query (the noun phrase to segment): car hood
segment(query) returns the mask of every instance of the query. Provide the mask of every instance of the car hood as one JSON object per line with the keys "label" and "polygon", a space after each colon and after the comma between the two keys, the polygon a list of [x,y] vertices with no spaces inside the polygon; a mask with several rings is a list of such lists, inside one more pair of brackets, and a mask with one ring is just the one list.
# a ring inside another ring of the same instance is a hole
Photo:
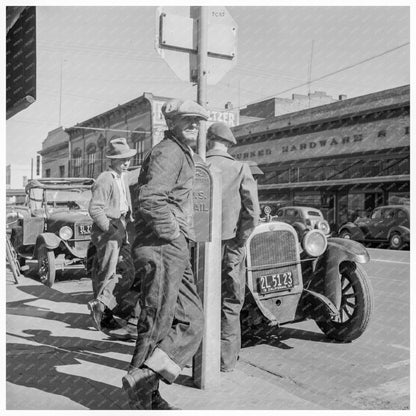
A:
{"label": "car hood", "polygon": [[47,223],[58,223],[64,225],[68,225],[76,223],[91,223],[92,220],[87,211],[75,212],[70,212],[66,211],[64,212],[60,212],[52,213],[48,218]]}

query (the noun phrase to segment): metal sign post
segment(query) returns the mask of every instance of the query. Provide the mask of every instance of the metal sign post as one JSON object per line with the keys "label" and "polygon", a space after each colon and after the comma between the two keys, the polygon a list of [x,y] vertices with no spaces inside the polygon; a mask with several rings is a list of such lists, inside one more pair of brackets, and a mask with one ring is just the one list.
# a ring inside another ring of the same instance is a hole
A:
{"label": "metal sign post", "polygon": [[[199,6],[199,18],[197,21],[198,30],[197,31],[197,40],[198,44],[197,49],[198,53],[197,57],[198,67],[198,86],[197,101],[201,106],[206,107],[207,101],[207,40],[208,26],[207,11],[205,7]],[[201,158],[205,161],[206,157],[206,122],[201,120],[200,129],[198,137],[197,152]]]}
{"label": "metal sign post", "polygon": [[193,361],[193,379],[196,386],[202,389],[209,389],[217,386],[220,373],[220,330],[221,308],[221,186],[221,178],[218,172],[209,169],[205,164],[197,163],[196,170],[196,177],[194,191],[194,207],[195,215],[194,219],[197,245],[194,255],[194,265],[197,288],[203,304],[205,322],[202,341]]}
{"label": "metal sign post", "polygon": [[[190,7],[163,7],[157,9],[156,50],[182,80],[197,83],[198,91],[197,102],[204,107],[207,107],[207,84],[214,85],[236,64],[237,25],[224,7],[209,7],[194,6]],[[194,358],[193,373],[194,382],[201,390],[217,386],[220,370],[220,331],[221,297],[221,182],[219,173],[208,169],[205,165],[200,165],[197,169],[194,193],[195,228],[197,232],[196,259],[195,273],[199,294],[203,302],[205,320],[203,342]],[[197,152],[205,162],[206,150],[206,122],[201,122]],[[209,237],[202,231],[209,225]],[[204,199],[208,194],[212,196],[210,201]],[[208,218],[204,210],[209,207]],[[211,183],[206,189],[207,181]]]}

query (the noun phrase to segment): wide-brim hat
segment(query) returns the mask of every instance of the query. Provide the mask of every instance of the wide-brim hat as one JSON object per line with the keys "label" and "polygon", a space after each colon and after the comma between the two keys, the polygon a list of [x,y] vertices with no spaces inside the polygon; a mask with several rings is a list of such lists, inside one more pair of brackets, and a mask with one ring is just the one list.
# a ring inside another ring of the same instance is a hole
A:
{"label": "wide-brim hat", "polygon": [[106,157],[112,159],[117,159],[130,158],[136,155],[137,151],[129,147],[125,138],[116,138],[111,140],[110,139],[107,152]]}
{"label": "wide-brim hat", "polygon": [[207,110],[200,105],[190,100],[184,100],[174,99],[164,103],[161,110],[163,115],[164,115],[165,119],[173,119],[179,117],[197,117],[204,120],[208,120],[209,114]]}
{"label": "wide-brim hat", "polygon": [[236,144],[237,143],[235,138],[231,130],[225,123],[221,122],[214,122],[208,129],[207,134],[207,138],[208,140],[213,139],[219,139],[228,142],[232,144]]}

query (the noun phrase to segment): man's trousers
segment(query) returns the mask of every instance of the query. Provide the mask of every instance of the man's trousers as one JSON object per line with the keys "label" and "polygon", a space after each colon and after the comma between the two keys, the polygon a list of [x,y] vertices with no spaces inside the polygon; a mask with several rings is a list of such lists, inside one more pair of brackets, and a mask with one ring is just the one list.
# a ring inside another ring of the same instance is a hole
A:
{"label": "man's trousers", "polygon": [[156,372],[168,383],[172,383],[185,365],[189,362],[196,352],[201,342],[204,322],[202,304],[198,295],[190,262],[188,244],[183,234],[171,242],[164,240],[157,240],[144,236],[138,237],[133,245],[133,259],[136,272],[136,281],[141,282],[140,299],[141,312],[138,323],[138,336],[130,368],[139,368],[144,365]]}
{"label": "man's trousers", "polygon": [[244,303],[245,293],[245,247],[237,243],[235,239],[222,240],[222,279],[221,302],[221,371],[232,371],[235,367],[241,347],[241,336],[240,313]]}

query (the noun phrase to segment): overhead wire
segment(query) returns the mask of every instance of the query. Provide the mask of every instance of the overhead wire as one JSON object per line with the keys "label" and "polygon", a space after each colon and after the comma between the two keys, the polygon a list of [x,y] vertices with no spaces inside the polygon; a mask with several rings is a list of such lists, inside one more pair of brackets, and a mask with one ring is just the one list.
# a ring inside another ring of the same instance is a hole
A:
{"label": "overhead wire", "polygon": [[[271,95],[261,98],[255,101],[256,102],[262,101],[279,96],[280,95],[292,91],[296,89],[326,78],[341,72],[351,69],[355,67],[373,60],[390,53],[410,44],[410,42],[406,42],[402,44],[390,49],[378,54],[372,56],[365,59],[338,69],[329,73],[302,83]],[[238,107],[242,108],[243,106]]]}

